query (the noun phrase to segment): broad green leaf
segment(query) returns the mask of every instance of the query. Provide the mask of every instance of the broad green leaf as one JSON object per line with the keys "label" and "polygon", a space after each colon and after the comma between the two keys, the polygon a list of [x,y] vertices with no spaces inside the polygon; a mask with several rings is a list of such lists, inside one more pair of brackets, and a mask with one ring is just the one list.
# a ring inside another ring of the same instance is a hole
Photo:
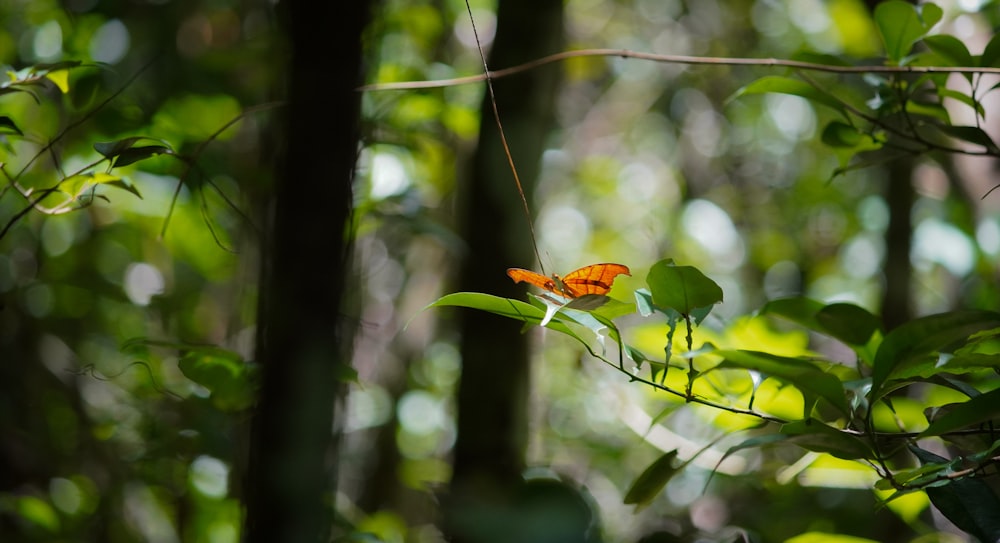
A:
{"label": "broad green leaf", "polygon": [[902,369],[924,357],[930,356],[947,349],[957,343],[967,339],[976,332],[1000,326],[1000,313],[977,310],[966,310],[933,315],[913,320],[902,325],[888,333],[882,342],[875,356],[872,379],[871,402],[883,397],[886,382]]}
{"label": "broad green leaf", "polygon": [[[434,307],[462,307],[485,311],[509,318],[522,321],[529,325],[540,325],[546,319],[546,310],[519,300],[504,298],[483,293],[461,292],[447,295],[428,305],[427,308]],[[599,356],[592,349],[590,343],[561,321],[557,320],[550,320],[545,327],[562,333],[578,341],[594,356]]]}
{"label": "broad green leaf", "polygon": [[790,297],[773,300],[766,303],[760,311],[761,314],[768,315],[775,315],[780,316],[813,331],[820,331],[820,326],[816,318],[816,314],[825,306],[821,302],[805,297]]}
{"label": "broad green leaf", "polygon": [[0,134],[15,134],[20,136],[24,134],[21,131],[10,117],[4,116],[0,116]]}
{"label": "broad green leaf", "polygon": [[898,65],[910,52],[914,43],[924,35],[927,31],[914,5],[900,0],[891,0],[878,4],[874,12],[874,20],[885,48],[889,60]]}
{"label": "broad green leaf", "polygon": [[691,315],[696,308],[710,307],[723,301],[723,292],[719,285],[707,277],[699,269],[689,266],[677,266],[668,261],[660,261],[652,266],[647,276],[647,280],[653,301],[657,307],[674,309],[682,314]]}
{"label": "broad green leaf", "polygon": [[865,361],[870,364],[874,361],[873,344],[879,339],[873,335],[880,329],[881,323],[878,318],[862,308],[851,304],[839,303],[826,306],[820,302],[802,297],[795,297],[770,301],[762,308],[761,313],[780,316],[816,332],[836,338],[850,347]]}
{"label": "broad green leaf", "polygon": [[958,66],[971,67],[976,65],[971,54],[964,43],[952,35],[943,34],[923,37],[923,42],[933,51],[946,61],[948,66]]}
{"label": "broad green leaf", "polygon": [[816,398],[823,398],[842,413],[847,414],[849,409],[844,388],[840,380],[835,376],[825,372],[808,360],[774,355],[762,352],[742,350],[719,350],[712,353],[725,359],[716,368],[720,369],[739,368],[755,371],[792,385],[801,392],[806,400],[803,418],[808,419]]}
{"label": "broad green leaf", "polygon": [[836,338],[852,346],[865,346],[876,332],[881,329],[881,320],[866,310],[856,305],[847,303],[836,303],[825,306],[816,315],[816,319],[823,329]]}
{"label": "broad green leaf", "polygon": [[674,467],[674,461],[677,456],[677,451],[673,450],[666,453],[645,469],[643,473],[637,478],[628,491],[624,499],[625,504],[645,505],[652,501],[662,490],[672,477],[678,472],[678,468]]}
{"label": "broad green leaf", "polygon": [[965,402],[952,406],[948,412],[932,422],[928,428],[921,433],[920,437],[936,436],[965,428],[976,426],[995,418],[1000,418],[1000,389],[996,389],[971,398]]}
{"label": "broad green leaf", "polygon": [[988,152],[1000,154],[1000,149],[987,133],[979,127],[973,126],[957,126],[946,124],[938,127],[941,131],[950,136],[959,139],[984,147]]}
{"label": "broad green leaf", "polygon": [[811,451],[829,454],[840,459],[849,460],[872,459],[875,455],[870,446],[861,439],[844,431],[838,430],[814,419],[810,420],[792,422],[781,426],[780,433],[791,436],[790,441],[801,447]]}
{"label": "broad green leaf", "polygon": [[[933,505],[950,521],[964,531],[983,541],[1000,541],[1000,500],[987,483],[977,478],[962,478],[940,486],[927,487],[925,490]],[[912,445],[911,450],[918,458],[922,464],[931,463],[948,463],[946,459]]]}
{"label": "broad green leaf", "polygon": [[843,116],[847,118],[847,110],[841,102],[832,95],[822,91],[803,81],[792,78],[780,76],[766,76],[752,82],[738,90],[729,100],[745,95],[752,94],[777,93],[799,96],[817,104],[825,105],[835,110]]}

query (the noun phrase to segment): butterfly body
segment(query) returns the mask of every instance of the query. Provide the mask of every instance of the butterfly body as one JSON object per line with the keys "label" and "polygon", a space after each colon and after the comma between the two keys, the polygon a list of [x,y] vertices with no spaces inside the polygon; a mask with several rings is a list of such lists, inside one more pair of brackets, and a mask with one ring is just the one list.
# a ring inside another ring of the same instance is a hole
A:
{"label": "butterfly body", "polygon": [[552,293],[569,298],[575,298],[589,294],[606,295],[610,290],[616,275],[630,275],[629,267],[620,264],[610,263],[601,263],[583,267],[563,276],[554,274],[550,277],[520,268],[509,268],[506,273],[516,282],[526,282]]}

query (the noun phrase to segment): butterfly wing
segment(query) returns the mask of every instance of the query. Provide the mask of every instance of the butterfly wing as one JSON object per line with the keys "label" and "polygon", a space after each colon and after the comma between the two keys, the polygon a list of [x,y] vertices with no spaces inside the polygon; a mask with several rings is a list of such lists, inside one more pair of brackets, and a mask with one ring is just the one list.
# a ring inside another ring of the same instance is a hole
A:
{"label": "butterfly wing", "polygon": [[521,282],[525,282],[554,293],[561,294],[552,278],[528,270],[517,268],[508,268],[507,275],[516,283]]}
{"label": "butterfly wing", "polygon": [[610,263],[602,263],[583,267],[572,272],[561,278],[565,293],[573,298],[588,294],[606,295],[610,290],[614,280],[619,275],[631,275],[628,267],[620,264]]}

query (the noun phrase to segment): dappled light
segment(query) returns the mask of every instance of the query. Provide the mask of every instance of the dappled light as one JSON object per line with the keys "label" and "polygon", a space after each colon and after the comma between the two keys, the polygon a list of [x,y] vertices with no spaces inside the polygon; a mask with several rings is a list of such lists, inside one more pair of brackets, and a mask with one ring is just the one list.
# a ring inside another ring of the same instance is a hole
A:
{"label": "dappled light", "polygon": [[919,543],[997,540],[1000,305],[999,92],[1000,14],[985,0],[926,2],[839,0],[393,0],[345,3],[19,0],[0,9],[0,334],[0,541],[204,542],[585,543],[824,541]]}

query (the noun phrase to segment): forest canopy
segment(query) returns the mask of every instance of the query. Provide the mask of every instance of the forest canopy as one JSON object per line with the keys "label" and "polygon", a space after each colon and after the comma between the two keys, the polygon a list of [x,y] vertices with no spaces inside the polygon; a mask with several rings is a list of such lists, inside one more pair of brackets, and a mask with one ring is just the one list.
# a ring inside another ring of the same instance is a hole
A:
{"label": "forest canopy", "polygon": [[998,485],[1000,397],[1000,211],[997,89],[1000,85],[1000,13],[995,2],[579,0],[385,0],[339,8],[301,2],[42,1],[0,3],[0,424],[0,540],[23,541],[589,541],[826,541],[939,542],[1000,540]]}

